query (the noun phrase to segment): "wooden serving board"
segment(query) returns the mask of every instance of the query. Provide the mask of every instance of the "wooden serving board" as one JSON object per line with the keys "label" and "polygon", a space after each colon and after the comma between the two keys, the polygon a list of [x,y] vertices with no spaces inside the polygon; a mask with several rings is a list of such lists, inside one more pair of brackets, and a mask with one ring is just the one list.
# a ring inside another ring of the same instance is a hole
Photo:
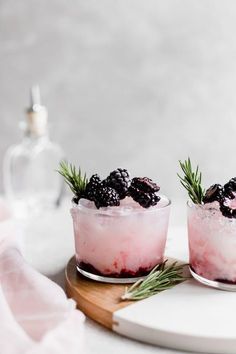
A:
{"label": "wooden serving board", "polygon": [[76,301],[78,308],[88,316],[97,322],[110,329],[112,329],[114,323],[113,318],[113,313],[133,303],[132,301],[120,301],[120,297],[124,292],[127,285],[119,284],[110,284],[98,282],[88,279],[79,274],[79,273],[76,269],[76,264],[75,257],[72,257],[68,263],[66,270],[66,292],[68,296]]}
{"label": "wooden serving board", "polygon": [[235,314],[236,304],[236,294],[232,292],[221,291],[204,286],[191,279],[147,299],[140,301],[120,301],[120,296],[124,293],[125,285],[109,284],[96,282],[85,278],[77,273],[74,257],[69,262],[66,269],[66,291],[69,297],[73,298],[77,303],[78,308],[83,311],[86,315],[104,326],[122,335],[141,341],[147,342],[156,345],[194,352],[236,354],[236,318]]}

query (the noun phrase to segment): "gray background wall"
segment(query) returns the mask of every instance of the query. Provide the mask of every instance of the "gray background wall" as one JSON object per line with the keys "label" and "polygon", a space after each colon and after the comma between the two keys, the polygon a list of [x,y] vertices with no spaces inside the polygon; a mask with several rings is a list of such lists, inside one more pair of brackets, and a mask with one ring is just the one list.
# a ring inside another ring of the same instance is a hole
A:
{"label": "gray background wall", "polygon": [[88,173],[99,171],[103,174],[119,166],[127,167],[133,174],[149,176],[157,180],[169,195],[178,197],[184,195],[177,180],[178,160],[189,156],[201,165],[206,185],[218,181],[223,182],[236,174],[235,140],[236,124],[236,1],[146,0],[50,0],[26,0],[22,1],[0,0],[0,164],[7,145],[19,140],[18,122],[24,117],[23,110],[28,105],[28,88],[33,83],[38,82],[41,87],[43,99],[50,112],[52,138],[62,145],[71,161],[81,165]]}

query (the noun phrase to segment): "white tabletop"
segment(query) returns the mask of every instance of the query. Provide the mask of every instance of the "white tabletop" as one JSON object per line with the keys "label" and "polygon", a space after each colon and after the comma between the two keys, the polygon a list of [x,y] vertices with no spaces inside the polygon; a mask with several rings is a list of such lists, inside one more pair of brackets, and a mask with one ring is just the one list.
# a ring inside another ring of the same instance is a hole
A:
{"label": "white tabletop", "polygon": [[[74,254],[74,247],[72,223],[69,211],[70,202],[66,201],[59,209],[45,213],[45,214],[31,220],[25,227],[23,239],[23,253],[28,262],[41,272],[55,281],[63,287],[64,285],[64,270],[68,260]],[[123,352],[132,354],[167,353],[180,353],[180,352],[137,342],[120,336],[119,335],[107,330],[88,318],[85,325],[85,337],[88,354],[98,353],[107,353],[111,352],[114,354]],[[187,244],[186,229],[185,206],[185,202],[173,202],[172,209],[166,254],[183,260],[187,260]]]}

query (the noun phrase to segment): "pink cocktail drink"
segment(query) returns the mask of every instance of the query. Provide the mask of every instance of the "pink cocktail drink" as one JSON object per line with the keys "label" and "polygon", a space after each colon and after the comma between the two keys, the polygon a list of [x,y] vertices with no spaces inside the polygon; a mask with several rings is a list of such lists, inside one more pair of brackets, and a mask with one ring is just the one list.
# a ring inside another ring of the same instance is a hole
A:
{"label": "pink cocktail drink", "polygon": [[154,206],[147,209],[143,208],[131,198],[127,197],[121,201],[121,206],[96,209],[93,202],[85,199],[81,199],[78,204],[73,206],[71,210],[74,228],[77,269],[83,274],[91,278],[98,280],[109,281],[113,278],[120,282],[127,282],[131,280],[146,275],[155,266],[163,262],[167,233],[170,208],[170,202],[166,197],[162,196],[160,201]]}
{"label": "pink cocktail drink", "polygon": [[229,284],[236,284],[236,218],[228,218],[222,215],[218,201],[204,205],[190,204],[188,206],[188,227],[189,249],[190,258],[189,260],[191,269],[196,275],[211,281]]}

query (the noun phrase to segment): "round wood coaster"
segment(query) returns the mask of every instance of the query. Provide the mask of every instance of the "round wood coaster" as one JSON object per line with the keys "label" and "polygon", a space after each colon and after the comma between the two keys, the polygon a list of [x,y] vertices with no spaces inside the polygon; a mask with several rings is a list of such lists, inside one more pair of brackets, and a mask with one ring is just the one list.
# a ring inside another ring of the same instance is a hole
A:
{"label": "round wood coaster", "polygon": [[72,257],[68,263],[65,274],[66,276],[66,291],[67,295],[75,300],[79,309],[89,317],[111,330],[114,323],[113,318],[113,313],[133,303],[132,301],[120,301],[120,296],[124,293],[126,285],[118,284],[110,284],[97,282],[86,278],[79,274],[76,268],[76,264],[75,257]]}

